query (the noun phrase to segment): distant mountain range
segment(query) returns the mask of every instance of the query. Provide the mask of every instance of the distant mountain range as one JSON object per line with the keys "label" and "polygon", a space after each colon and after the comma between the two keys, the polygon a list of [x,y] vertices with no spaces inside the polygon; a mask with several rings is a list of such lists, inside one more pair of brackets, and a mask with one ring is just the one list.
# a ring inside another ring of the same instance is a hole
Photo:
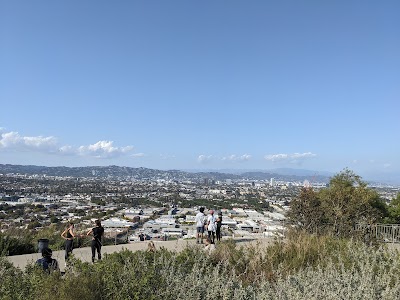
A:
{"label": "distant mountain range", "polygon": [[38,175],[69,177],[104,178],[117,179],[125,179],[129,178],[141,180],[149,179],[150,180],[162,179],[171,180],[203,180],[206,178],[213,180],[225,180],[229,179],[234,180],[268,180],[272,179],[285,181],[301,181],[308,180],[311,182],[329,182],[330,177],[330,173],[321,173],[309,170],[288,169],[260,170],[218,170],[196,171],[164,170],[150,169],[142,167],[138,168],[115,166],[98,166],[76,167],[52,167],[28,165],[20,165],[0,164],[0,174],[7,174],[11,173],[15,174]]}
{"label": "distant mountain range", "polygon": [[285,168],[276,168],[274,169],[222,169],[214,170],[210,169],[196,170],[197,169],[192,170],[188,169],[182,171],[195,172],[216,172],[232,174],[238,174],[258,172],[273,174],[284,175],[308,176],[317,177],[322,176],[327,177],[331,177],[335,174],[331,172],[301,169]]}

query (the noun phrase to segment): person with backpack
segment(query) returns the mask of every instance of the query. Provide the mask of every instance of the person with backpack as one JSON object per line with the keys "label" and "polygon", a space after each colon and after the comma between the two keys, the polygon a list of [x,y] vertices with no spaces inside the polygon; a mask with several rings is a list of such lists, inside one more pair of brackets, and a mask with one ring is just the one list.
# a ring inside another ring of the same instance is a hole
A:
{"label": "person with backpack", "polygon": [[98,260],[101,260],[102,237],[104,233],[104,229],[101,225],[100,219],[95,221],[96,226],[87,232],[87,236],[91,234],[93,235],[91,244],[92,256],[92,261],[94,264],[96,251],[97,249],[98,256]]}
{"label": "person with backpack", "polygon": [[57,260],[52,258],[52,250],[49,248],[45,248],[43,249],[42,250],[42,258],[41,258],[36,261],[36,265],[37,265],[43,268],[44,271],[48,273],[55,271],[60,271],[58,262]]}

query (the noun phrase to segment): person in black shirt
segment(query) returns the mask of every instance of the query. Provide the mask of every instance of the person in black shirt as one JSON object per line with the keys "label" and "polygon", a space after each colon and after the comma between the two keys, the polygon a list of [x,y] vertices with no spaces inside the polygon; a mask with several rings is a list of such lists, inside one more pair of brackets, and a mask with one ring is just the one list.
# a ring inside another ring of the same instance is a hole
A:
{"label": "person in black shirt", "polygon": [[216,237],[217,241],[221,241],[221,237],[222,237],[221,233],[222,219],[222,213],[221,211],[218,215],[217,219],[216,220]]}
{"label": "person in black shirt", "polygon": [[145,235],[142,233],[140,233],[139,236],[140,241],[144,241],[145,239]]}
{"label": "person in black shirt", "polygon": [[68,225],[67,229],[65,229],[60,236],[66,240],[65,245],[65,260],[67,261],[69,257],[73,250],[73,241],[75,236],[74,229],[74,224],[71,222],[69,222]]}
{"label": "person in black shirt", "polygon": [[100,219],[95,221],[96,226],[88,231],[87,235],[93,234],[91,245],[92,255],[92,261],[94,264],[95,258],[95,253],[97,249],[98,256],[98,260],[101,260],[101,251],[102,241],[102,237],[104,233],[104,229],[101,225]]}

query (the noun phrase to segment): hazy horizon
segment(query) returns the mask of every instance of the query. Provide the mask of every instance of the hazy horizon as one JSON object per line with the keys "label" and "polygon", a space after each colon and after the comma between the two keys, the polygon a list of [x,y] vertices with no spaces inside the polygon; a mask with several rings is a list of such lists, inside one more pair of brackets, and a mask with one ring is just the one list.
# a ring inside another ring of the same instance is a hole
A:
{"label": "hazy horizon", "polygon": [[[259,172],[282,175],[303,176],[310,176],[316,181],[318,181],[318,177],[331,177],[337,174],[345,169],[343,169],[337,172],[329,172],[321,170],[316,170],[293,168],[285,168],[263,169],[214,169],[210,168],[196,169],[187,169],[167,168],[163,169],[153,168],[147,168],[151,169],[166,171],[172,171],[174,170],[192,173],[203,172],[213,172],[231,174],[237,174],[239,175],[248,172]],[[355,173],[361,176],[363,181],[389,184],[400,185],[400,177],[396,174],[392,174],[392,176],[388,176],[387,174],[366,174]],[[46,167],[59,167],[76,168],[81,167],[85,168],[96,167],[110,167],[115,166],[124,168],[130,166],[118,165],[103,165],[69,166],[59,165],[55,166],[37,165],[21,165],[23,166]],[[134,166],[130,168],[146,168],[142,166]]]}

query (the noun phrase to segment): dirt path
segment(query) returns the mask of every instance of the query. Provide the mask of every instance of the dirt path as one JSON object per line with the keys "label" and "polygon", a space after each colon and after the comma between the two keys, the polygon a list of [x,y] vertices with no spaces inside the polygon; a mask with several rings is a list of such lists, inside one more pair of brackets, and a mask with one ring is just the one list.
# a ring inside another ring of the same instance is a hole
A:
{"label": "dirt path", "polygon": [[[148,246],[148,240],[143,242],[138,242],[127,244],[104,246],[102,248],[102,255],[121,251],[123,248],[131,251],[146,250]],[[171,251],[180,251],[190,245],[195,246],[197,242],[193,239],[189,240],[158,241],[153,241],[157,249],[163,247]],[[33,253],[24,255],[8,256],[7,259],[20,269],[24,269],[29,263],[34,262],[41,257],[41,253]],[[273,239],[265,238],[253,239],[255,238],[235,238],[234,240],[237,245],[254,245],[258,243],[262,245],[270,243],[274,240]],[[80,260],[87,262],[91,261],[91,247],[85,247],[83,248],[77,248],[73,250],[73,255]],[[64,271],[65,267],[64,251],[54,251],[53,256],[59,263],[61,271]]]}

